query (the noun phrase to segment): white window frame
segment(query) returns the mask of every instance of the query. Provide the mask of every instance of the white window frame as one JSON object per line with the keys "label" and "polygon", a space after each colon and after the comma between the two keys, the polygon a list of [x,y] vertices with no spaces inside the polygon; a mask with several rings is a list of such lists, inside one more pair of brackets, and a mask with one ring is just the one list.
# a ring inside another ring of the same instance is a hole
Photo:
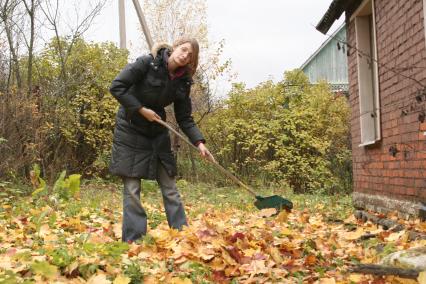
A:
{"label": "white window frame", "polygon": [[364,0],[363,2],[351,17],[349,21],[354,21],[355,25],[355,30],[357,54],[358,87],[359,97],[360,119],[361,141],[359,147],[375,144],[376,142],[381,140],[379,84],[378,77],[377,48],[374,4],[374,0]]}
{"label": "white window frame", "polygon": [[425,45],[426,43],[426,0],[423,0],[423,8],[424,20],[424,24],[425,40]]}

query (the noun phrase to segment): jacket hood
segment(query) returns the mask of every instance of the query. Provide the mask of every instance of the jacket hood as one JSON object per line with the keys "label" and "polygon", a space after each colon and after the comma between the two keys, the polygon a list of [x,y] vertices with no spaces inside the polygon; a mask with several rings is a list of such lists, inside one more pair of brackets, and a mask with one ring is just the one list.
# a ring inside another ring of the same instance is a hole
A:
{"label": "jacket hood", "polygon": [[173,49],[172,46],[166,43],[157,43],[152,47],[151,52],[152,56],[155,58],[159,55],[159,51],[163,49],[167,49],[171,51]]}

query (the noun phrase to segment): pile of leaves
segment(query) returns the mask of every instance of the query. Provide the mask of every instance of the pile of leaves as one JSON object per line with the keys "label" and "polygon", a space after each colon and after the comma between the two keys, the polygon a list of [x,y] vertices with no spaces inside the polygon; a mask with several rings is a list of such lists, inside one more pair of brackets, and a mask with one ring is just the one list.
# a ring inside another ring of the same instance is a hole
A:
{"label": "pile of leaves", "polygon": [[[73,192],[72,196],[64,195],[67,185],[75,189],[69,178],[57,186],[66,198],[61,198],[53,192],[51,196],[26,196],[12,195],[4,183],[2,188],[0,212],[0,283],[225,283],[391,283],[416,283],[416,281],[392,277],[383,278],[346,272],[349,266],[359,263],[375,263],[384,256],[397,250],[426,245],[426,241],[408,241],[407,231],[393,232],[384,230],[369,222],[361,223],[351,213],[344,219],[339,219],[335,208],[327,207],[321,201],[306,210],[297,205],[291,213],[284,211],[278,213],[273,209],[257,210],[247,202],[247,211],[231,207],[220,207],[216,204],[198,203],[190,199],[183,190],[189,224],[183,231],[177,231],[169,228],[163,218],[154,224],[150,218],[148,234],[141,240],[130,244],[121,242],[121,217],[120,192],[109,185],[104,185],[85,190]],[[161,203],[142,197],[143,204],[150,216],[163,215]],[[417,220],[403,221],[406,228],[426,232],[426,224]],[[201,207],[205,210],[197,215],[191,215]],[[365,234],[376,236],[364,240]]]}

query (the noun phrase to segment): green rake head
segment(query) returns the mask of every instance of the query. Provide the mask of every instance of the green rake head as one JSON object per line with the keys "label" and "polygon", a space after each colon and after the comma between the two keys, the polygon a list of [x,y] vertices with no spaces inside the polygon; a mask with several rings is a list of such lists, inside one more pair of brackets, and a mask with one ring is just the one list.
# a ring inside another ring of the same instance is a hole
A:
{"label": "green rake head", "polygon": [[275,208],[278,212],[285,208],[286,211],[290,211],[293,207],[293,203],[289,200],[277,195],[275,195],[268,197],[256,196],[256,200],[254,204],[258,209],[273,208]]}

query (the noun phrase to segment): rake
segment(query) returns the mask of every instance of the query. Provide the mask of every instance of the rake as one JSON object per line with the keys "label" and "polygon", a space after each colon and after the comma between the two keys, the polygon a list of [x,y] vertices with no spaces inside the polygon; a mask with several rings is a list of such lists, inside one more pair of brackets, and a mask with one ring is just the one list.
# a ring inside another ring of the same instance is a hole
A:
{"label": "rake", "polygon": [[[284,209],[289,212],[293,207],[293,203],[289,200],[277,195],[265,197],[260,196],[255,193],[250,187],[245,184],[229,171],[222,167],[211,155],[207,160],[213,165],[220,171],[256,198],[254,205],[259,209],[271,208],[275,208],[278,212]],[[174,129],[168,124],[164,120],[154,120],[175,134],[192,148],[198,152],[198,148],[194,145],[187,139],[181,134]]]}

